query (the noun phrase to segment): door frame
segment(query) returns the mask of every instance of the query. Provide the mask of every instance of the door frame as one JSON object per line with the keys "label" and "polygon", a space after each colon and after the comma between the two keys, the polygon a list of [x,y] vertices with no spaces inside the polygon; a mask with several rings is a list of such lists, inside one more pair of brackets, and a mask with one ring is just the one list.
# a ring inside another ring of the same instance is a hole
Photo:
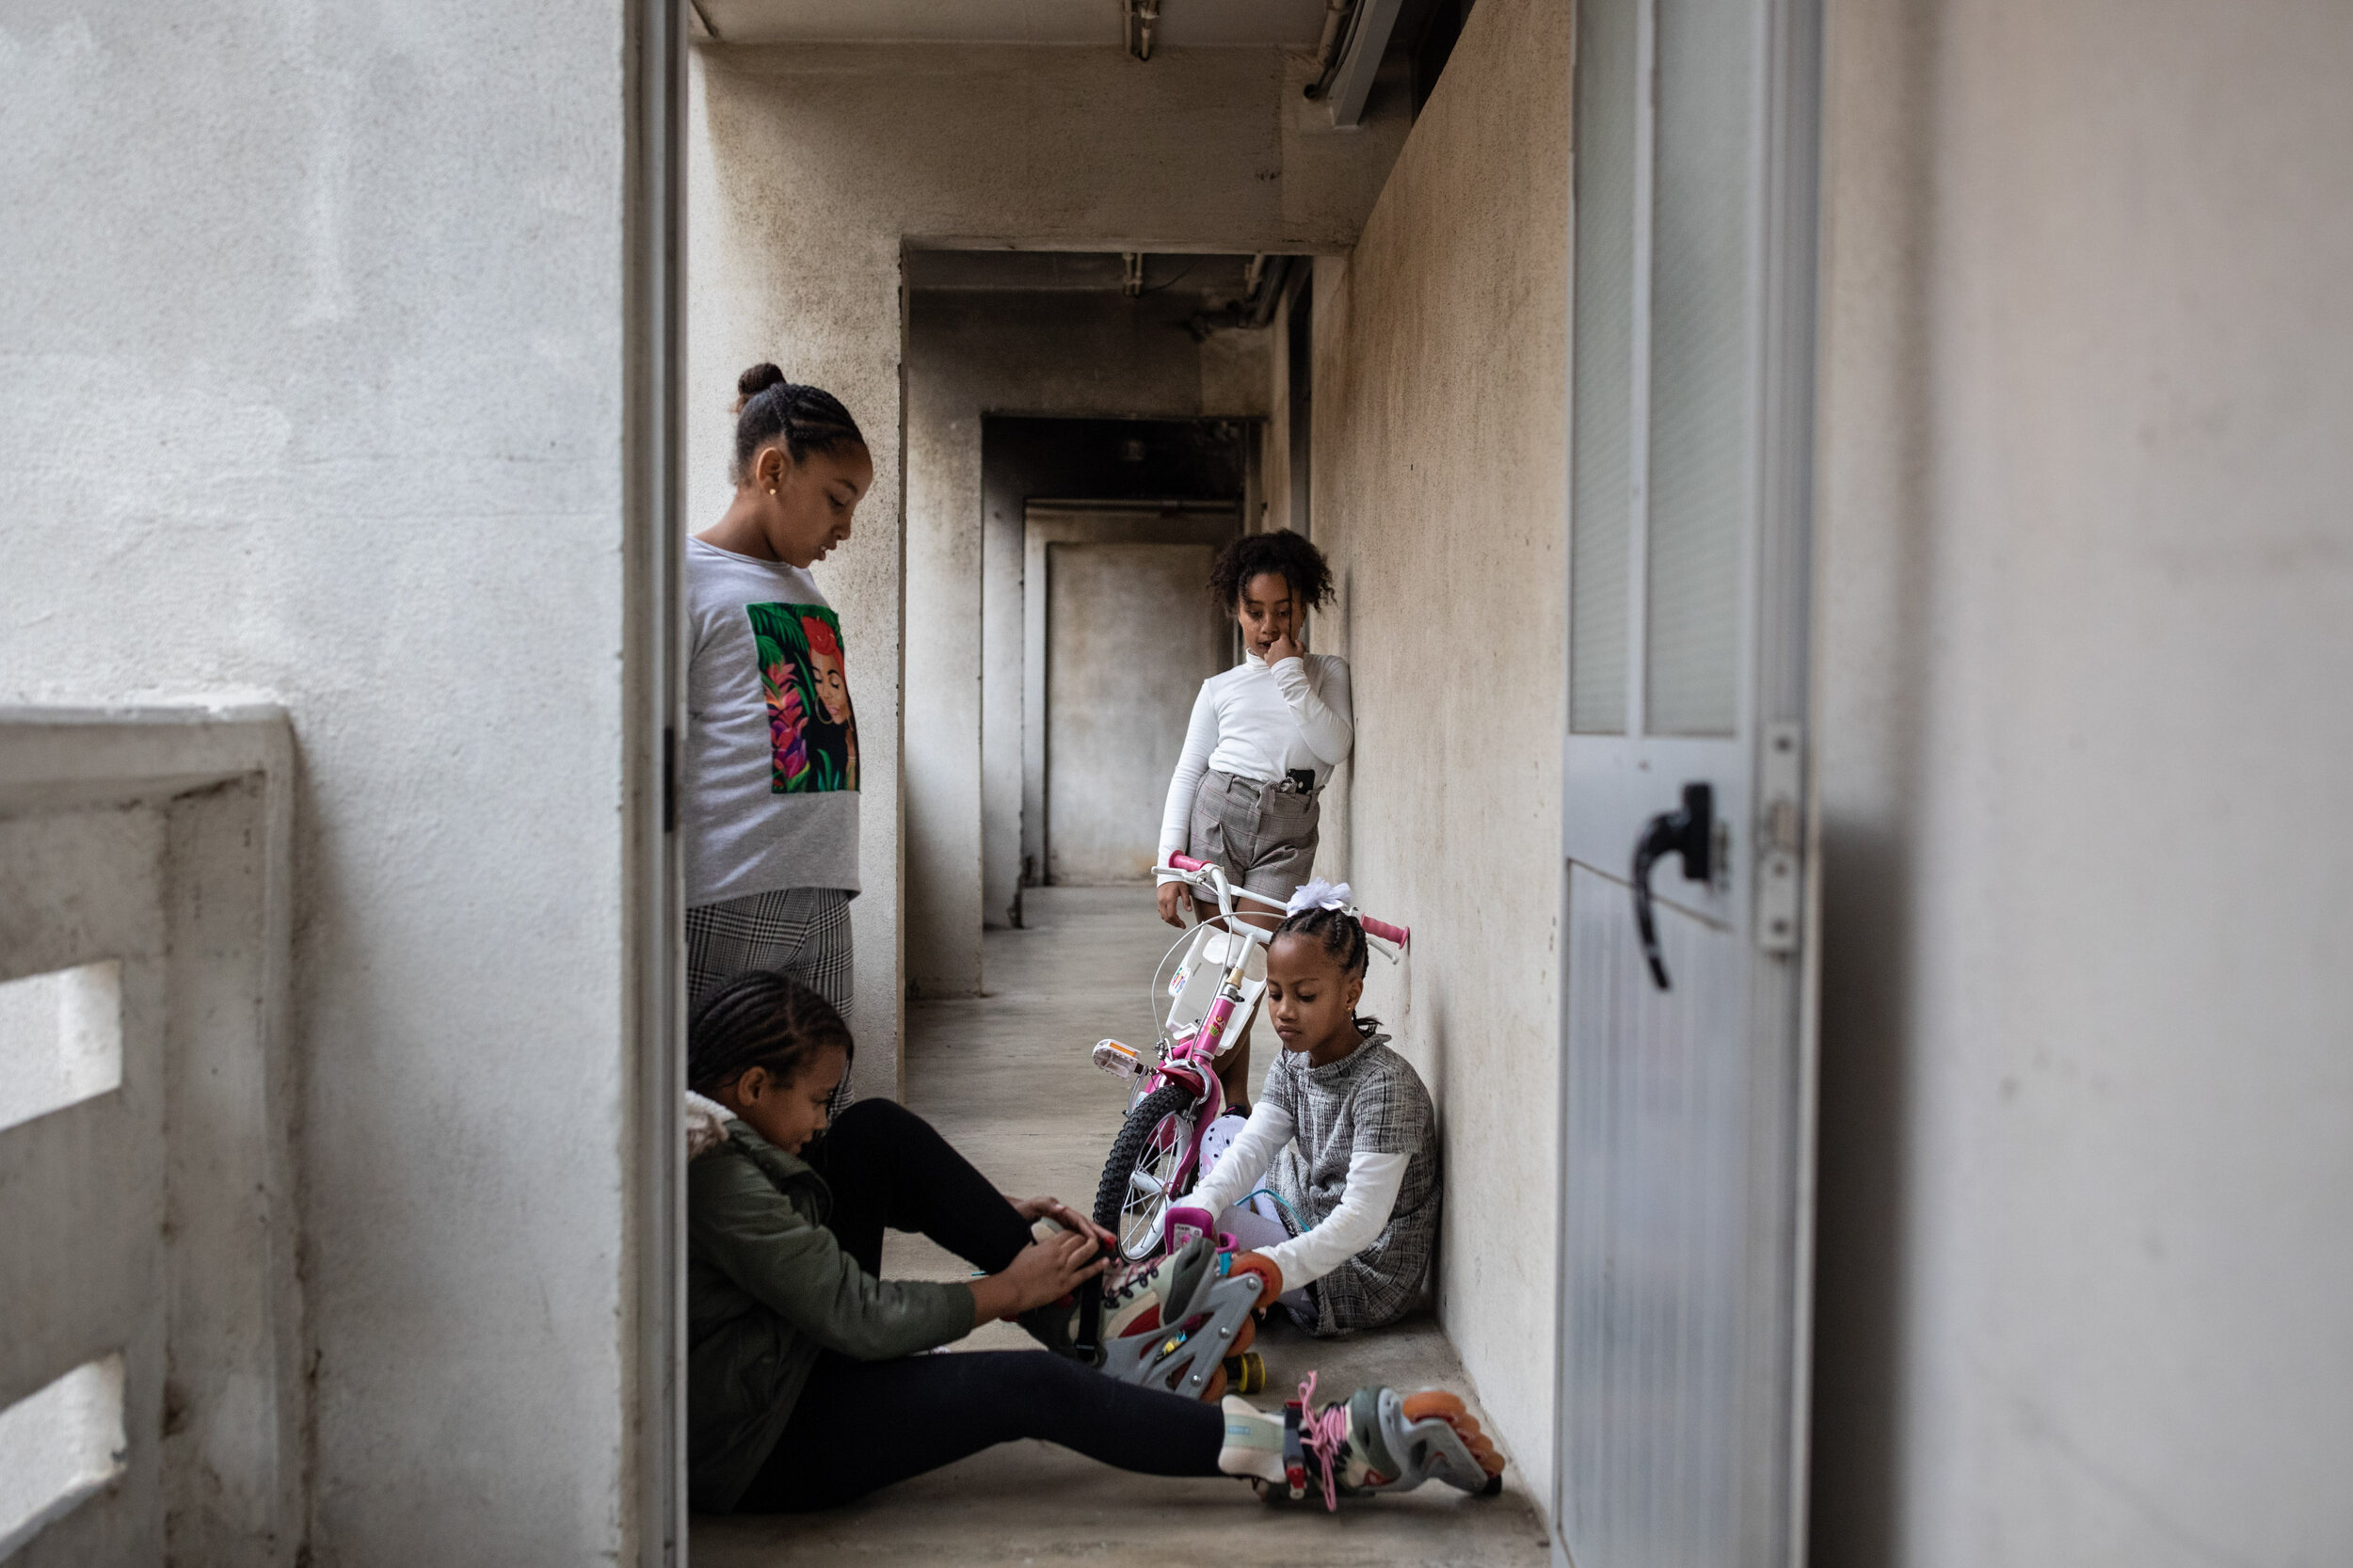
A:
{"label": "door frame", "polygon": [[[1784,1490],[1787,1507],[1765,1568],[1797,1568],[1805,1559],[1812,1336],[1818,957],[1818,820],[1813,786],[1812,551],[1823,27],[1823,0],[1760,0],[1752,275],[1755,454],[1752,486],[1757,523],[1742,536],[1740,647],[1750,660],[1731,738],[1651,737],[1641,734],[1648,573],[1641,530],[1628,536],[1630,699],[1626,733],[1613,748],[1563,730],[1563,852],[1557,920],[1562,933],[1558,1106],[1554,1448],[1548,1493],[1552,1560],[1565,1568],[1570,1416],[1572,1090],[1567,1065],[1572,992],[1566,944],[1575,864],[1624,883],[1636,837],[1660,794],[1686,780],[1713,776],[1730,841],[1728,883],[1712,887],[1661,874],[1657,900],[1743,939],[1755,975],[1760,940],[1787,954],[1790,971],[1781,984],[1751,984],[1751,1042],[1785,1050],[1793,1073],[1779,1109],[1789,1230],[1782,1249],[1787,1273],[1776,1283],[1787,1330],[1782,1448],[1768,1485]],[[1576,157],[1571,150],[1569,349],[1563,431],[1571,539],[1575,539]],[[1797,844],[1777,850],[1756,782],[1779,778],[1795,794]],[[1642,71],[1653,72],[1656,0],[1635,0],[1642,9]],[[1638,92],[1638,120],[1647,160],[1653,91]],[[1649,241],[1637,238],[1636,267],[1648,267]]]}
{"label": "door frame", "polygon": [[624,1205],[621,1266],[624,1428],[620,1560],[646,1568],[678,1568],[687,1553],[683,1096],[685,1016],[682,862],[677,831],[676,761],[685,724],[685,618],[682,611],[685,106],[687,97],[685,8],[674,0],[636,0],[624,10],[625,133],[623,381],[623,960]]}

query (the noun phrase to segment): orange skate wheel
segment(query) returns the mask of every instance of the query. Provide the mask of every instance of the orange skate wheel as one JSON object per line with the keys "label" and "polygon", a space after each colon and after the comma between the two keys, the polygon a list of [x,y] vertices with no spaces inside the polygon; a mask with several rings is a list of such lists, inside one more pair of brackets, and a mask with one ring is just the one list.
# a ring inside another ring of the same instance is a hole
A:
{"label": "orange skate wheel", "polygon": [[1412,1421],[1433,1416],[1447,1420],[1476,1462],[1491,1477],[1499,1477],[1505,1464],[1458,1396],[1442,1390],[1425,1390],[1406,1397],[1401,1403],[1404,1419]]}
{"label": "orange skate wheel", "polygon": [[1232,1273],[1255,1272],[1261,1280],[1261,1290],[1257,1305],[1261,1308],[1272,1303],[1282,1291],[1282,1278],[1280,1269],[1262,1255],[1253,1252],[1237,1256],[1230,1266]]}

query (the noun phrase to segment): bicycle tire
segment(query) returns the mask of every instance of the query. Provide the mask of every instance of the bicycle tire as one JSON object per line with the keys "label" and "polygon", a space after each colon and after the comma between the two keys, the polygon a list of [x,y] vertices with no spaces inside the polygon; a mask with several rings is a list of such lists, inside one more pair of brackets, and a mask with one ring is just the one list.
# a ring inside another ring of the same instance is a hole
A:
{"label": "bicycle tire", "polygon": [[1180,1137],[1189,1141],[1192,1133],[1189,1113],[1194,1103],[1194,1093],[1182,1083],[1167,1083],[1145,1096],[1130,1112],[1113,1144],[1099,1181],[1093,1214],[1095,1222],[1120,1238],[1120,1220],[1134,1172],[1144,1154],[1148,1139],[1162,1122],[1173,1116],[1187,1117],[1187,1124],[1179,1128]]}

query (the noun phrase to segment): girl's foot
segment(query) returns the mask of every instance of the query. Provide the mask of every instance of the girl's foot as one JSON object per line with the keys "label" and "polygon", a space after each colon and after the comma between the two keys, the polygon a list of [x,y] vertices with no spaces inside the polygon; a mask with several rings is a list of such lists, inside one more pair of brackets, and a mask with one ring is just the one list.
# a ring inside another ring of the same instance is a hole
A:
{"label": "girl's foot", "polygon": [[1299,1497],[1320,1491],[1328,1509],[1336,1508],[1337,1496],[1412,1488],[1433,1477],[1476,1496],[1499,1495],[1503,1462],[1457,1396],[1433,1389],[1405,1397],[1380,1385],[1360,1388],[1348,1401],[1314,1409],[1314,1374],[1301,1384],[1301,1397],[1279,1413],[1262,1413],[1237,1397],[1225,1400],[1225,1441],[1218,1464],[1225,1473],[1251,1479],[1264,1496]]}

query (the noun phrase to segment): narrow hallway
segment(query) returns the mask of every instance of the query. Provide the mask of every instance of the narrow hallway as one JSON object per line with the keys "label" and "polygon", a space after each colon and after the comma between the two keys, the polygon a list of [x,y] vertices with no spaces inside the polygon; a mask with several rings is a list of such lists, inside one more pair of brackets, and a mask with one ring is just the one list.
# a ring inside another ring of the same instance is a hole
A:
{"label": "narrow hallway", "polygon": [[[1547,1562],[1546,1532],[1515,1465],[1501,1499],[1478,1501],[1433,1482],[1407,1496],[1345,1502],[1339,1515],[1259,1504],[1238,1482],[1128,1477],[1040,1443],[1004,1447],[824,1516],[697,1520],[692,1545],[697,1568],[796,1563],[1048,1564],[1209,1560],[1226,1564],[1471,1565],[1506,1568]],[[1172,934],[1153,918],[1148,888],[1126,887],[1025,889],[1026,929],[986,933],[990,996],[909,1005],[906,1104],[935,1123],[1008,1193],[1051,1192],[1085,1208],[1125,1106],[1118,1083],[1091,1066],[1086,1049],[1098,1037],[1146,1041],[1144,985]],[[1344,1392],[1369,1381],[1472,1392],[1434,1318],[1425,1313],[1396,1328],[1359,1338],[1319,1343],[1277,1321],[1260,1335],[1271,1384],[1257,1402],[1275,1404],[1312,1368],[1324,1391]],[[959,1280],[966,1268],[921,1238],[890,1237],[886,1275]],[[984,1327],[957,1349],[1026,1348],[1032,1342],[1013,1324]],[[1262,1072],[1270,1039],[1254,1042],[1254,1063]]]}

